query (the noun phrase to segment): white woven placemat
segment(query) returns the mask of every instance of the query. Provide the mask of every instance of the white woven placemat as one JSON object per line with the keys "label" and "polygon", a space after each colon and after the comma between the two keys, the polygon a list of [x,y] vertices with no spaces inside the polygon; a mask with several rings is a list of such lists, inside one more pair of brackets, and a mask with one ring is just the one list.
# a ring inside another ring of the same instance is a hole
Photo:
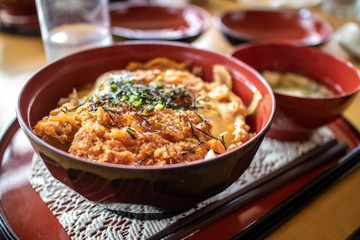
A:
{"label": "white woven placemat", "polygon": [[271,139],[265,138],[250,166],[238,180],[224,191],[217,195],[200,203],[193,208],[181,214],[168,218],[157,220],[138,220],[128,218],[114,214],[87,200],[75,192],[52,177],[45,165],[39,157],[34,155],[31,175],[29,179],[30,183],[40,195],[42,199],[57,218],[63,227],[72,239],[145,239],[163,229],[169,225],[215,201],[219,200],[240,189],[246,185],[272,172],[312,149],[334,138],[333,134],[328,128],[324,127],[316,131],[309,140],[302,142],[282,142]]}

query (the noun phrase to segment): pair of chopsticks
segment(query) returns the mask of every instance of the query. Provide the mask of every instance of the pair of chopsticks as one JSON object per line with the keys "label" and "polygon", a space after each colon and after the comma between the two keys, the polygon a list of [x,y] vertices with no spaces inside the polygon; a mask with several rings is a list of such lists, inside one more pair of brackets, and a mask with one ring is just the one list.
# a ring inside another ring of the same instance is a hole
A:
{"label": "pair of chopsticks", "polygon": [[347,175],[360,166],[360,145],[359,145],[343,157],[331,168],[316,178],[310,183],[291,196],[279,205],[271,210],[267,214],[251,224],[239,233],[233,238],[238,240],[243,239],[262,239],[268,235],[292,217],[319,196],[338,182]]}
{"label": "pair of chopsticks", "polygon": [[341,142],[339,143],[334,139],[310,151],[268,175],[248,185],[236,192],[218,201],[207,206],[188,216],[181,219],[175,223],[170,225],[152,236],[148,239],[159,239],[163,238],[168,239],[181,239],[212,223],[213,223],[236,210],[241,208],[295,179],[325,163],[335,159],[344,153],[348,147],[347,143]]}

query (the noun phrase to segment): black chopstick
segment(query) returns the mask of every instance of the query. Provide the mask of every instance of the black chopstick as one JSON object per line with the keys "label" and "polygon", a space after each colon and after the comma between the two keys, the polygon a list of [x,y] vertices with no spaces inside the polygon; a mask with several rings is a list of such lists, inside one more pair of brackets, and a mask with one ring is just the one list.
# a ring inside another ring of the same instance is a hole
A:
{"label": "black chopstick", "polygon": [[254,222],[235,236],[232,238],[237,240],[244,239],[262,239],[268,235],[292,217],[324,192],[330,188],[355,169],[360,166],[360,145],[340,159],[338,163],[315,179],[313,181],[291,196],[282,203]]}
{"label": "black chopstick", "polygon": [[[177,239],[186,236],[194,231],[211,223],[219,219],[227,214],[222,213],[223,208],[228,208],[228,206],[231,202],[236,201],[240,202],[244,206],[289,181],[289,177],[293,179],[300,176],[305,171],[298,171],[290,175],[288,174],[279,181],[273,180],[288,172],[292,169],[302,165],[306,162],[313,162],[314,167],[318,161],[320,164],[329,158],[333,159],[341,153],[344,152],[347,147],[345,143],[338,144],[336,140],[332,140],[312,150],[279,169],[270,174],[232,194],[227,197],[207,206],[192,214],[186,217],[181,219],[175,223],[170,225],[152,236],[148,239],[159,239],[163,238],[172,239]],[[258,190],[259,187],[267,182],[270,182],[272,188],[262,188]],[[317,161],[307,161],[321,155],[325,152],[327,154]]]}
{"label": "black chopstick", "polygon": [[267,182],[257,187],[251,191],[244,194],[235,199],[200,217],[195,220],[169,236],[165,239],[181,239],[198,230],[210,224],[215,222],[220,219],[237,210],[251,203],[269,193],[291,181],[296,179],[306,173],[327,162],[332,160],[340,154],[344,152],[348,147],[346,143],[339,143],[327,151],[317,156],[309,161],[307,161]]}
{"label": "black chopstick", "polygon": [[18,239],[11,230],[11,229],[8,225],[5,220],[0,213],[0,240],[16,240]]}

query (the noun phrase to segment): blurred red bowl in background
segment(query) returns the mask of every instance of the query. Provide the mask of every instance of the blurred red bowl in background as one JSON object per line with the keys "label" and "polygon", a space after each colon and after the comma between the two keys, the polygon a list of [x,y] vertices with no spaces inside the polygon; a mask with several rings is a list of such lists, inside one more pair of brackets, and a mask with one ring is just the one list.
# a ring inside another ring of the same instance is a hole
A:
{"label": "blurred red bowl in background", "polygon": [[218,17],[218,27],[225,37],[234,45],[246,42],[280,41],[302,46],[311,46],[320,44],[328,40],[332,34],[333,30],[330,24],[323,20],[315,16],[307,9],[295,10],[259,10],[249,9],[247,10],[236,10],[224,13]]}
{"label": "blurred red bowl in background", "polygon": [[195,5],[187,4],[184,6],[165,6],[146,3],[139,4],[130,2],[116,2],[110,4],[111,30],[114,36],[121,40],[173,40],[185,42],[192,42],[208,29],[211,23],[211,15],[204,9]]}
{"label": "blurred red bowl in background", "polygon": [[36,9],[35,0],[0,0],[0,30],[7,32],[24,34],[33,35],[40,35],[40,28],[37,14]]}

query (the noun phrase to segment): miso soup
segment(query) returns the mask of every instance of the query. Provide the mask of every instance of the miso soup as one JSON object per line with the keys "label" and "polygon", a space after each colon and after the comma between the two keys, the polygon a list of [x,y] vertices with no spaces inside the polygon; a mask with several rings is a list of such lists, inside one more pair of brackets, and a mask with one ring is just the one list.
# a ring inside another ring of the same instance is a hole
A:
{"label": "miso soup", "polygon": [[271,86],[273,90],[278,92],[283,93],[290,95],[306,97],[329,97],[335,95],[332,91],[324,85],[318,82],[303,75],[295,73],[289,72],[283,72],[267,70],[261,72],[263,76]]}

